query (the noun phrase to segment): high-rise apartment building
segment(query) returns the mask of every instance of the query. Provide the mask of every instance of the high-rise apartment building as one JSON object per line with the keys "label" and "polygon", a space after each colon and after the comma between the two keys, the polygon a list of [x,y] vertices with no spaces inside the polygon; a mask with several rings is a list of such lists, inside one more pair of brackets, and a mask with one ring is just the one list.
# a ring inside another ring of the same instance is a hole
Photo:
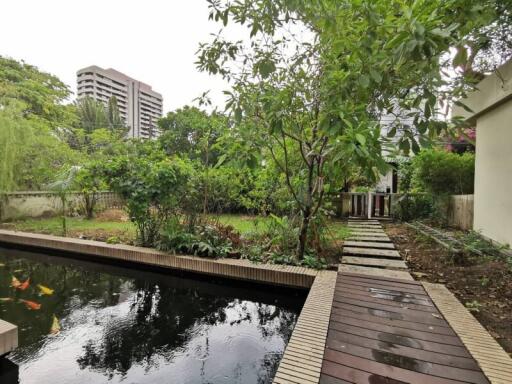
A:
{"label": "high-rise apartment building", "polygon": [[106,104],[111,97],[115,96],[119,109],[120,114],[125,123],[129,128],[128,137],[141,138],[148,138],[157,137],[159,133],[157,121],[162,115],[163,101],[162,95],[152,90],[151,86],[136,80],[120,72],[110,68],[104,69],[97,66],[90,66],[77,71],[77,95],[79,99],[89,96]]}

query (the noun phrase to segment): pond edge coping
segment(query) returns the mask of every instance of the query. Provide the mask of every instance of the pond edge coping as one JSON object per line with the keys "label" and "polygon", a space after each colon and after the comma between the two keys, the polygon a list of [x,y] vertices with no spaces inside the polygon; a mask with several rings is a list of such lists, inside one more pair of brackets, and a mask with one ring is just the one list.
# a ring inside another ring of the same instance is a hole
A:
{"label": "pond edge coping", "polygon": [[261,283],[286,286],[296,288],[310,288],[319,271],[302,267],[267,264],[259,264],[243,259],[209,259],[196,256],[172,254],[159,251],[155,249],[119,244],[109,244],[104,242],[16,231],[0,230],[0,242],[43,249],[90,255],[111,260],[116,260],[172,269],[242,280],[248,280]]}
{"label": "pond edge coping", "polygon": [[447,287],[441,284],[422,282],[423,286],[434,303],[449,324],[454,330],[489,380],[493,384],[508,384],[512,383],[512,359],[507,353],[454,295]]}

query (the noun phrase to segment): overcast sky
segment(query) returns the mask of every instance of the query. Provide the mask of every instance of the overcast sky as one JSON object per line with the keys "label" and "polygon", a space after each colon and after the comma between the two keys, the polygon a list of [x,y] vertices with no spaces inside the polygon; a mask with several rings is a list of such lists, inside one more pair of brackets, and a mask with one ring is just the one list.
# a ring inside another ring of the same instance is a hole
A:
{"label": "overcast sky", "polygon": [[[0,55],[23,60],[57,76],[76,93],[76,70],[93,64],[106,68],[111,67],[148,84],[164,96],[164,113],[190,103],[203,92],[210,89],[214,103],[223,108],[225,102],[221,91],[228,87],[221,79],[197,71],[194,64],[196,51],[200,42],[209,40],[211,32],[218,32],[220,25],[208,19],[208,9],[206,0],[44,0],[6,0],[1,3],[0,42]],[[231,35],[236,35],[232,29]]]}

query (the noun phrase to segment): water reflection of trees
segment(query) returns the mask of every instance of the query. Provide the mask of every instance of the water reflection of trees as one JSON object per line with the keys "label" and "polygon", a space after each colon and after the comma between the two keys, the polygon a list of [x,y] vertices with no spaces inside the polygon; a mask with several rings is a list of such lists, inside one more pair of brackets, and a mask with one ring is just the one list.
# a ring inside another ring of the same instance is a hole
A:
{"label": "water reflection of trees", "polygon": [[[191,286],[167,287],[152,283],[137,281],[134,284],[136,295],[131,307],[132,319],[129,323],[111,325],[100,342],[92,340],[85,346],[84,354],[77,360],[81,368],[88,368],[98,371],[103,371],[110,376],[116,373],[125,374],[133,364],[143,363],[147,370],[156,363],[154,359],[162,357],[171,362],[175,354],[184,350],[188,342],[196,336],[195,331],[204,327],[224,324],[235,325],[243,322],[256,323],[263,339],[278,336],[287,342],[297,315],[297,311],[261,303],[251,304],[247,301],[222,294],[212,285],[195,283]],[[267,353],[261,363],[261,383],[269,382],[280,359],[280,354]],[[226,315],[228,311],[237,313],[235,317]]]}
{"label": "water reflection of trees", "polygon": [[[73,328],[72,313],[78,310],[87,312],[118,305],[123,299],[130,298],[129,314],[120,321],[112,321],[107,324],[100,341],[92,336],[77,364],[83,369],[91,369],[112,377],[115,373],[125,374],[135,363],[149,369],[155,364],[158,356],[170,361],[178,354],[182,353],[197,331],[205,327],[224,324],[235,325],[245,322],[256,324],[262,340],[278,336],[287,343],[303,298],[286,291],[286,295],[258,288],[254,289],[230,284],[214,284],[206,280],[186,279],[178,277],[51,256],[1,249],[0,262],[6,265],[0,269],[0,298],[15,295],[25,298],[33,297],[43,304],[39,311],[30,311],[18,303],[0,303],[0,308],[5,309],[2,315],[6,320],[16,323],[20,329],[20,347],[16,352],[16,361],[25,361],[37,353],[50,329],[53,314],[65,321],[65,326]],[[270,382],[281,355],[270,351],[263,358],[260,365],[261,372],[259,382]],[[30,276],[33,285],[25,292],[21,293],[9,288],[12,273],[22,280]],[[38,296],[37,284],[42,284],[56,290],[52,296]]]}

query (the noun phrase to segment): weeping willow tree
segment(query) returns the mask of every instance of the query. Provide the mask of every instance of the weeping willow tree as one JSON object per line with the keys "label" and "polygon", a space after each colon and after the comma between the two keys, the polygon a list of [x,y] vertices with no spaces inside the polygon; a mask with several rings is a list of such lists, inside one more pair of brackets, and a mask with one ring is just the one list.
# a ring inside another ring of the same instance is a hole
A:
{"label": "weeping willow tree", "polygon": [[32,134],[30,124],[22,117],[22,106],[18,103],[10,103],[0,100],[0,220],[2,219],[3,213],[3,208],[6,202],[7,196],[5,193],[16,189],[16,182],[15,173],[22,156],[22,147],[30,138]]}

